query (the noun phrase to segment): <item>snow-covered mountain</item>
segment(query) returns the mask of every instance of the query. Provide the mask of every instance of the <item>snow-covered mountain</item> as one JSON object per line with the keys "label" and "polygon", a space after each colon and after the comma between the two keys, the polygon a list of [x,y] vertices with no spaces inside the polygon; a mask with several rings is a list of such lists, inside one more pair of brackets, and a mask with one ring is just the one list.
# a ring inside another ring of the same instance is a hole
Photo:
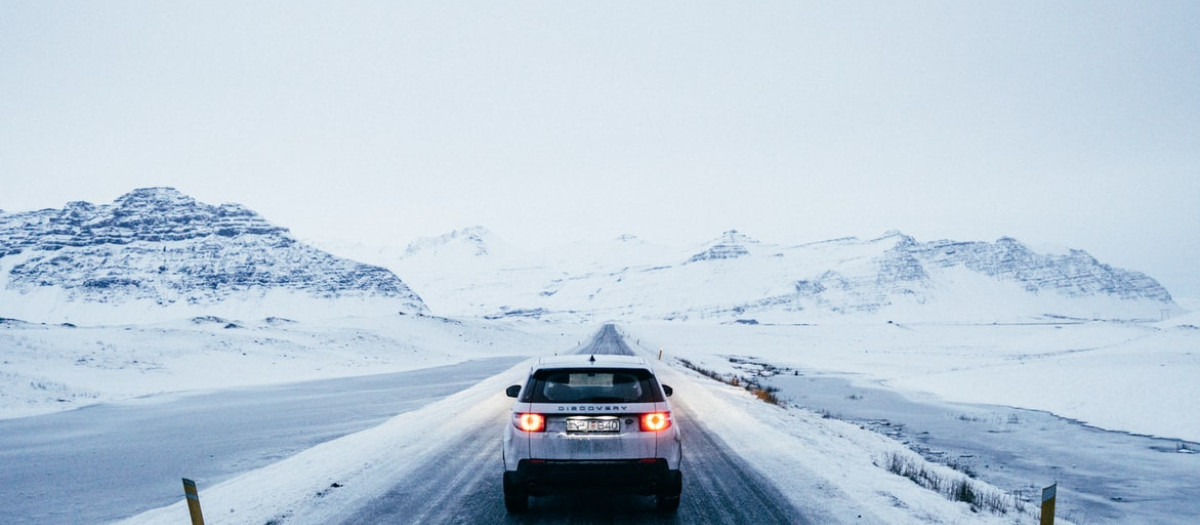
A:
{"label": "snow-covered mountain", "polygon": [[1109,267],[1079,249],[1053,254],[1035,252],[1013,238],[1002,238],[994,242],[919,241],[896,231],[868,241],[851,237],[793,246],[766,244],[738,231],[729,231],[702,246],[679,250],[656,246],[627,235],[591,248],[579,245],[556,251],[546,265],[526,261],[522,266],[492,256],[490,233],[478,228],[468,235],[458,231],[437,240],[416,242],[393,265],[422,290],[429,301],[444,305],[443,314],[491,317],[527,317],[545,320],[697,320],[792,323],[837,319],[958,322],[1016,322],[1058,318],[1103,319],[1156,319],[1182,311],[1163,287],[1143,273]]}
{"label": "snow-covered mountain", "polygon": [[427,313],[423,300],[389,270],[340,258],[296,241],[285,228],[271,224],[256,213],[237,204],[207,205],[170,188],[137,189],[104,206],[74,201],[63,208],[17,213],[0,213],[0,316],[43,322],[136,322],[194,315],[217,315],[237,318],[338,316],[371,313]]}
{"label": "snow-covered mountain", "polygon": [[[652,244],[629,234],[601,243],[578,242],[541,255],[522,250],[479,226],[384,249],[344,245],[330,250],[375,264],[362,264],[298,242],[284,229],[237,204],[207,205],[167,187],[135,190],[104,206],[75,201],[60,209],[0,214],[0,316],[44,322],[140,322],[197,315],[248,318],[435,312],[444,316],[510,317],[591,322],[602,321],[691,320],[792,323],[850,319],[955,322],[1008,322],[1058,318],[1155,319],[1182,312],[1162,286],[1146,275],[1105,265],[1079,249],[1042,254],[1009,237],[992,242],[919,241],[896,231],[868,241],[851,237],[791,246],[769,244],[732,229],[702,246],[675,248]],[[424,294],[419,298],[396,274],[402,275]]]}
{"label": "snow-covered mountain", "polygon": [[[510,304],[523,304],[534,300],[541,284],[555,277],[556,272],[539,257],[515,246],[483,227],[470,227],[436,237],[419,239],[407,245],[403,253],[382,263],[397,272],[418,271],[425,277],[423,284],[437,291],[429,305],[434,312],[454,315],[467,312],[491,312]],[[427,268],[436,268],[435,272],[426,272]]]}

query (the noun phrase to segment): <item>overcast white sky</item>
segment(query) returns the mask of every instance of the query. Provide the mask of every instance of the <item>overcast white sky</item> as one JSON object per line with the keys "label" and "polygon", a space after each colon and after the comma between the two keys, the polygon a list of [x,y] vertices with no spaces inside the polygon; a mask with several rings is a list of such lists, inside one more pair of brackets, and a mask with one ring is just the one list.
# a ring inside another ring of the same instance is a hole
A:
{"label": "overcast white sky", "polygon": [[207,203],[240,202],[303,238],[397,244],[481,224],[516,244],[533,250],[577,238],[610,238],[626,232],[663,244],[700,244],[733,227],[766,242],[799,243],[849,235],[870,237],[895,228],[921,239],[985,240],[1009,235],[1036,247],[1048,243],[1086,249],[1106,264],[1148,272],[1177,296],[1200,298],[1200,2],[795,2],[353,2],[54,2],[0,1],[0,208],[11,212],[59,206],[77,199],[103,204],[136,187],[173,186]]}

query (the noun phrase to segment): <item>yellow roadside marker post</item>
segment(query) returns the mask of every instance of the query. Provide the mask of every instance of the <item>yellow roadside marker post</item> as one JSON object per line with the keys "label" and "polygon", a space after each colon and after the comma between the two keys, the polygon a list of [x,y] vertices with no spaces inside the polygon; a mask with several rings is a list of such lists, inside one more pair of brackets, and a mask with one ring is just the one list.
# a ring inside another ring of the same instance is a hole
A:
{"label": "yellow roadside marker post", "polygon": [[187,502],[191,519],[192,525],[204,525],[199,499],[197,487],[194,481],[183,477],[183,483]]}
{"label": "yellow roadside marker post", "polygon": [[1049,487],[1044,488],[1042,492],[1042,500],[1040,525],[1053,525],[1054,521],[1057,482]]}

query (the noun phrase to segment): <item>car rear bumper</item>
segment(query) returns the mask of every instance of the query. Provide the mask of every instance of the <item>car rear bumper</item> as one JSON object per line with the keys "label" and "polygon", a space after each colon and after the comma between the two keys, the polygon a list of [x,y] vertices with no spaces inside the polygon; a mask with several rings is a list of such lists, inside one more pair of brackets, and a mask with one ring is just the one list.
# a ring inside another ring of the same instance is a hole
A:
{"label": "car rear bumper", "polygon": [[591,461],[565,460],[520,460],[514,481],[527,489],[531,495],[540,495],[569,492],[609,492],[632,493],[647,495],[668,491],[679,482],[679,470],[670,471],[666,460],[661,458],[650,460],[613,460]]}

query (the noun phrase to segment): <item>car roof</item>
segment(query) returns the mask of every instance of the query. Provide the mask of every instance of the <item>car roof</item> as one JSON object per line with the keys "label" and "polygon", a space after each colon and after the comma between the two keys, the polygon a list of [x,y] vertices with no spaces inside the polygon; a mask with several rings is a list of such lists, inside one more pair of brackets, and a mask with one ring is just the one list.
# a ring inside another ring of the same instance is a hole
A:
{"label": "car roof", "polygon": [[533,367],[534,370],[545,369],[592,366],[596,367],[613,368],[650,369],[646,360],[638,356],[598,354],[577,354],[539,358]]}

